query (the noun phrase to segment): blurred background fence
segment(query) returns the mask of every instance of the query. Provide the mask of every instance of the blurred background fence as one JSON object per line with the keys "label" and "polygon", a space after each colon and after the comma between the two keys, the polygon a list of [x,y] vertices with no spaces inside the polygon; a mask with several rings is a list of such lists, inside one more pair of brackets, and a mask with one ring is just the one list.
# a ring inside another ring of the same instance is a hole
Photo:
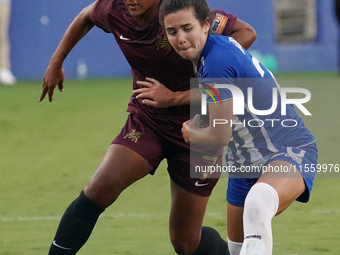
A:
{"label": "blurred background fence", "polygon": [[[208,0],[213,9],[222,9],[233,14],[252,25],[257,30],[258,38],[251,48],[252,53],[274,71],[282,72],[311,71],[336,71],[338,67],[338,55],[339,45],[338,40],[339,30],[336,22],[332,0],[266,0],[258,1],[240,0],[236,1],[226,0]],[[50,58],[68,26],[81,9],[92,2],[92,0],[12,0],[11,25],[10,29],[12,70],[15,76],[20,79],[41,78],[48,64]],[[64,66],[68,77],[76,77],[78,68],[78,74],[82,72],[89,77],[101,77],[124,76],[130,75],[130,67],[118,47],[112,35],[103,33],[99,28],[94,28],[77,46],[67,59]]]}

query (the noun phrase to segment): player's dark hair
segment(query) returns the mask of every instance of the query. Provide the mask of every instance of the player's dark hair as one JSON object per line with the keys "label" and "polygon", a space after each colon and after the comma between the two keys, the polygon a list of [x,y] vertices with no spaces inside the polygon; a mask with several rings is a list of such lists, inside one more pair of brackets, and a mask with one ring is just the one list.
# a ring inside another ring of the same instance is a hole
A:
{"label": "player's dark hair", "polygon": [[206,20],[207,16],[211,20],[211,10],[208,5],[208,3],[204,0],[161,0],[160,6],[159,9],[159,19],[162,26],[164,26],[164,17],[169,14],[174,13],[183,9],[191,8],[191,6],[194,10],[194,14],[198,21],[203,25]]}

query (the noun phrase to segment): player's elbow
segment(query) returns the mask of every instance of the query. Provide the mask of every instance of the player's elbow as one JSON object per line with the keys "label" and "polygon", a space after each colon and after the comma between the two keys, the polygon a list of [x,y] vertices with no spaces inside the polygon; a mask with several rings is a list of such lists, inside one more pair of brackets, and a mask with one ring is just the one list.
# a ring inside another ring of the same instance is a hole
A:
{"label": "player's elbow", "polygon": [[248,40],[250,44],[249,47],[255,42],[257,38],[257,34],[255,29],[252,26],[249,25],[247,26],[248,34],[249,39]]}
{"label": "player's elbow", "polygon": [[250,26],[246,26],[244,29],[243,38],[239,40],[243,41],[242,42],[241,44],[245,49],[249,49],[254,42],[255,42],[257,38],[257,34],[254,28]]}
{"label": "player's elbow", "polygon": [[241,20],[237,20],[234,30],[231,35],[234,39],[240,43],[245,49],[247,49],[255,42],[257,38],[257,34],[255,29],[252,26],[245,22]]}

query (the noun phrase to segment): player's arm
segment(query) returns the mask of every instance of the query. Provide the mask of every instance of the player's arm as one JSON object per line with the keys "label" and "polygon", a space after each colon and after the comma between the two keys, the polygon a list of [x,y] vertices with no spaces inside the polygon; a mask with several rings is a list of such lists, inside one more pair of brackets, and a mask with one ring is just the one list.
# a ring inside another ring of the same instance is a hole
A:
{"label": "player's arm", "polygon": [[233,15],[222,10],[212,10],[212,16],[210,32],[212,34],[226,36],[231,36],[237,41],[247,50],[254,42],[257,38],[256,32],[254,28],[250,25],[244,21],[239,19]]}
{"label": "player's arm", "polygon": [[95,1],[94,3],[84,8],[77,16],[72,22],[65,33],[61,41],[53,55],[48,66],[43,79],[42,93],[39,99],[40,103],[45,97],[48,93],[50,103],[52,101],[53,97],[54,90],[57,85],[60,91],[63,91],[64,71],[62,67],[64,61],[68,55],[79,41],[92,29],[94,25],[91,19],[91,14],[95,4]]}
{"label": "player's arm", "polygon": [[134,94],[137,94],[136,98],[143,98],[142,103],[146,105],[152,106],[158,108],[166,108],[171,106],[188,105],[190,101],[200,102],[201,95],[199,89],[193,89],[185,91],[180,91],[174,92],[169,89],[164,85],[156,80],[152,78],[146,78],[146,81],[137,81],[137,83],[144,87],[134,90]]}
{"label": "player's arm", "polygon": [[222,106],[219,104],[215,105],[214,103],[209,103],[209,126],[202,128],[199,127],[199,115],[197,115],[191,120],[184,122],[182,126],[182,132],[185,142],[190,143],[195,143],[213,146],[226,146],[229,142],[231,138],[232,134],[231,120],[233,115],[233,100],[229,99],[222,102]]}
{"label": "player's arm", "polygon": [[246,49],[248,49],[254,42],[257,38],[257,35],[255,30],[252,26],[245,22],[239,19],[237,19],[237,20],[232,31],[230,35],[232,37]]}

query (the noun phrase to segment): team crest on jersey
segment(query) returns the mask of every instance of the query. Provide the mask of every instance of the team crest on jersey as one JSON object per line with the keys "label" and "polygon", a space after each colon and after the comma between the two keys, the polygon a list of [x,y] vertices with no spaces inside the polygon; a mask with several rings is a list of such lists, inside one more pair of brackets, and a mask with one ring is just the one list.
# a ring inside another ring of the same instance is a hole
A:
{"label": "team crest on jersey", "polygon": [[124,136],[124,139],[127,138],[136,143],[137,143],[139,139],[142,134],[141,132],[138,132],[134,129],[132,129],[129,133]]}
{"label": "team crest on jersey", "polygon": [[228,21],[228,17],[225,16],[221,14],[217,13],[216,14],[214,21],[213,19],[212,25],[210,30],[212,34],[222,34],[223,31]]}
{"label": "team crest on jersey", "polygon": [[299,164],[303,163],[302,162],[302,158],[304,157],[305,153],[304,149],[303,151],[302,149],[299,154],[294,153],[292,149],[292,147],[287,147],[287,153],[285,155],[286,157],[290,157]]}
{"label": "team crest on jersey", "polygon": [[163,49],[166,50],[170,50],[171,47],[167,36],[165,35],[161,36],[160,35],[157,39],[157,50]]}

